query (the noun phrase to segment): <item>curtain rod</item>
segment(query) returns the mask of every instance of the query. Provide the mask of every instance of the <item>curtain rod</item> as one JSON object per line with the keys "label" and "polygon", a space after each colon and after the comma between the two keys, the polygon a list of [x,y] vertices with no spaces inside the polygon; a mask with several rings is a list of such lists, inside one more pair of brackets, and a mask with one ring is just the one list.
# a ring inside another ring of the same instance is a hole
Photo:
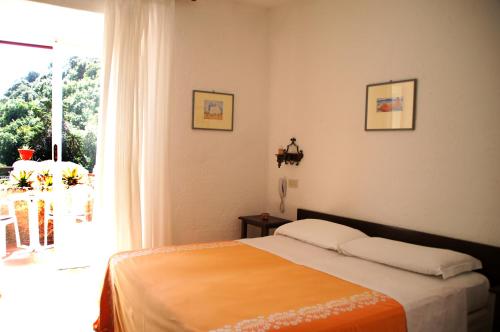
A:
{"label": "curtain rod", "polygon": [[10,41],[0,40],[0,44],[5,44],[19,46],[29,47],[47,49],[53,49],[53,47],[51,46],[46,45],[34,44],[18,42]]}

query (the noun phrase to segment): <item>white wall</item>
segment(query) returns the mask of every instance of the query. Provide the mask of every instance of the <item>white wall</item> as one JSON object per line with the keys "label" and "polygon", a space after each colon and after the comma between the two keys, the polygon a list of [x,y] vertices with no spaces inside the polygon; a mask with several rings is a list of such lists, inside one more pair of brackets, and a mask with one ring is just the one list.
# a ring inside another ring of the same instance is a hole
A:
{"label": "white wall", "polygon": [[[268,153],[268,209],[277,214],[278,202],[277,185],[279,176],[299,179],[299,189],[288,189],[286,216],[294,218],[297,206],[486,243],[500,246],[500,1],[445,0],[435,1],[386,0],[382,1],[360,0],[299,0],[272,10],[270,20],[270,129]],[[416,130],[399,132],[364,132],[366,84],[409,78],[418,78]],[[299,167],[286,166],[278,169],[272,154],[294,135],[306,155]]]}
{"label": "white wall", "polygon": [[[261,212],[266,203],[267,122],[268,58],[267,42],[268,34],[267,26],[268,17],[265,9],[228,0],[197,1],[176,1],[176,41],[174,57],[174,82],[173,105],[171,117],[171,143],[169,147],[171,164],[173,220],[173,237],[175,244],[238,238],[241,231],[237,216]],[[192,89],[211,90],[235,94],[234,131],[230,132],[191,129],[192,117]]]}
{"label": "white wall", "polygon": [[35,2],[41,2],[54,5],[59,6],[77,9],[98,12],[103,12],[104,8],[104,0],[29,0]]}
{"label": "white wall", "polygon": [[[238,215],[260,213],[264,208],[278,215],[277,181],[280,176],[299,179],[299,189],[288,189],[286,217],[294,218],[297,206],[482,242],[500,245],[500,129],[500,106],[500,2],[496,0],[442,0],[438,1],[382,0],[299,0],[287,2],[270,10],[230,0],[177,1],[173,107],[171,118],[171,164],[173,195],[174,242],[181,243],[237,238],[239,233]],[[367,132],[363,131],[366,84],[408,78],[418,78],[416,130],[403,132]],[[235,130],[231,132],[191,130],[191,100],[193,88],[235,93]],[[306,154],[300,167],[276,167],[274,154],[279,146],[287,144],[294,135]],[[74,6],[83,4],[81,0],[38,0]],[[100,10],[103,1],[93,0],[88,10]]]}
{"label": "white wall", "polygon": [[[170,156],[170,168],[172,183],[172,201],[173,243],[185,243],[239,238],[240,224],[238,216],[263,212],[266,203],[268,108],[268,16],[266,8],[232,0],[220,0],[200,1],[176,0],[176,22],[173,83],[174,89],[170,121],[170,143],[168,147]],[[234,132],[191,130],[192,113],[192,89],[235,93]],[[35,0],[61,6],[102,12],[104,0]]]}

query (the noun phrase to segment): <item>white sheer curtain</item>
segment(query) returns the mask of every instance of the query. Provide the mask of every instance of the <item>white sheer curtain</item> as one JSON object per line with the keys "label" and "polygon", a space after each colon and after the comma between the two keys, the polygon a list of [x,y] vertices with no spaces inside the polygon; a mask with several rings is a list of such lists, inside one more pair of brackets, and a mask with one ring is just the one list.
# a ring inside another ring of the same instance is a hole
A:
{"label": "white sheer curtain", "polygon": [[104,241],[110,245],[110,250],[126,250],[144,248],[168,244],[170,240],[170,229],[167,161],[168,117],[171,63],[174,21],[175,0],[105,0],[105,40],[103,70],[103,88],[102,107],[100,115],[96,170],[96,207],[95,211],[98,222],[103,226],[102,234],[106,234]]}

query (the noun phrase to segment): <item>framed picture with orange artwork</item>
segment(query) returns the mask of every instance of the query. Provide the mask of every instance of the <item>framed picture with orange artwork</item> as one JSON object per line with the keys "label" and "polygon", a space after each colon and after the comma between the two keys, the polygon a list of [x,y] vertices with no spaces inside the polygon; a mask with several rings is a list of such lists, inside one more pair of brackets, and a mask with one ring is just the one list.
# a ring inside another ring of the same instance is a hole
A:
{"label": "framed picture with orange artwork", "polygon": [[195,129],[218,130],[231,131],[233,130],[234,106],[234,95],[227,93],[213,92],[207,91],[195,90],[193,91],[192,122],[192,128]]}
{"label": "framed picture with orange artwork", "polygon": [[415,130],[416,94],[417,79],[409,79],[409,80],[393,81],[367,85],[366,96],[365,123],[365,131],[380,130]]}

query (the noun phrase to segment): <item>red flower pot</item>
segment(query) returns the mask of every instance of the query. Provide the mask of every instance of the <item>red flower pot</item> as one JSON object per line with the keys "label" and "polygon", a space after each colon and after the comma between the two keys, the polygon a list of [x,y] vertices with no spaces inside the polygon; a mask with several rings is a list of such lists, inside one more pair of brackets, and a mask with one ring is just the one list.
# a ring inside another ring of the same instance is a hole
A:
{"label": "red flower pot", "polygon": [[22,160],[30,160],[32,157],[34,153],[34,150],[32,149],[18,149],[19,154]]}

